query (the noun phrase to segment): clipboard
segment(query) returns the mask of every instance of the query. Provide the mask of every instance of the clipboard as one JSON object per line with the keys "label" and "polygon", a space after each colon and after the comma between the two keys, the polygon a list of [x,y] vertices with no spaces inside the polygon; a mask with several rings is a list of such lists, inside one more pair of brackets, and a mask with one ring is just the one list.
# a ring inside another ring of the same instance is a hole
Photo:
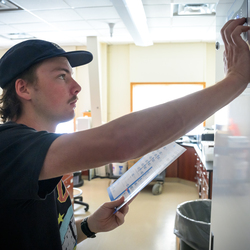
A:
{"label": "clipboard", "polygon": [[137,162],[108,188],[107,190],[111,201],[118,199],[122,196],[125,198],[124,203],[115,209],[114,214],[120,209],[127,203],[136,195],[148,184],[155,178],[182,154],[187,150],[178,144],[174,142],[171,143],[166,145],[161,148],[156,150],[149,153],[144,156]]}

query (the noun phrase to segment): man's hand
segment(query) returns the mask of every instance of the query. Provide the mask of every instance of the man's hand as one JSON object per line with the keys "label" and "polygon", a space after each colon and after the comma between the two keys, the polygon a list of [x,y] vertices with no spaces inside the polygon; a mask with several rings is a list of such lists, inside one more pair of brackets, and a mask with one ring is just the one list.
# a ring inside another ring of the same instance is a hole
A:
{"label": "man's hand", "polygon": [[129,209],[128,204],[126,204],[118,211],[114,214],[115,210],[115,207],[117,207],[121,205],[124,201],[124,196],[119,199],[111,202],[107,202],[105,203],[91,215],[89,216],[88,220],[88,224],[89,228],[91,231],[96,233],[101,232],[105,232],[110,231],[116,228],[124,223],[124,218],[126,214],[127,214]]}
{"label": "man's hand", "polygon": [[240,18],[242,19],[231,20],[227,22],[224,26],[221,31],[221,35],[225,45],[224,58],[224,68],[226,76],[234,77],[240,83],[250,83],[250,67],[249,69],[250,61],[250,57],[249,48],[246,42],[240,36],[242,32],[247,32],[250,28],[250,27],[242,25],[246,22],[246,18]]}

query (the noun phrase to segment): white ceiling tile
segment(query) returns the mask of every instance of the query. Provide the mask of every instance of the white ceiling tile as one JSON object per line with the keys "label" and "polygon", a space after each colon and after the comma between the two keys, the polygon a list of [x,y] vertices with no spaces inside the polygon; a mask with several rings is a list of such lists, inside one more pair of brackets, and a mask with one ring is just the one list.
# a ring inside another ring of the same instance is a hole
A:
{"label": "white ceiling tile", "polygon": [[75,39],[74,38],[74,37],[64,32],[38,32],[34,33],[30,33],[38,39],[46,40],[49,41],[54,42],[58,44],[66,44],[64,43],[70,44],[68,43],[74,44]]}
{"label": "white ceiling tile", "polygon": [[203,37],[208,28],[202,27],[189,27],[188,29],[184,29],[181,27],[175,27],[171,29],[171,31],[170,35],[173,36],[173,40],[186,41],[186,42],[191,41],[195,42],[196,41],[200,41]]}
{"label": "white ceiling tile", "polygon": [[86,20],[103,19],[116,19],[120,18],[114,7],[104,7],[102,8],[98,7],[94,7],[92,8],[79,8],[74,10],[82,17],[82,18]]}
{"label": "white ceiling tile", "polygon": [[192,26],[208,26],[212,24],[215,21],[216,17],[214,16],[200,16],[198,20],[197,17],[197,16],[177,16],[172,18],[173,22],[172,21],[173,26],[185,26],[183,27]]}
{"label": "white ceiling tile", "polygon": [[[172,0],[171,2],[175,4],[187,4],[187,3],[191,4],[195,4],[208,3],[216,3],[219,1],[217,0]],[[228,0],[230,1],[232,0]]]}
{"label": "white ceiling tile", "polygon": [[10,11],[0,12],[0,20],[1,22],[6,24],[21,23],[39,22],[40,20],[36,17],[28,12],[24,10],[19,10],[15,11]]}
{"label": "white ceiling tile", "polygon": [[60,0],[15,0],[14,3],[22,8],[23,8],[31,10],[37,10],[50,9],[54,9],[69,8],[69,5],[64,2],[66,1]]}
{"label": "white ceiling tile", "polygon": [[125,26],[123,22],[122,23],[121,19],[101,19],[99,20],[89,20],[87,21],[89,25],[93,28],[98,29],[103,29],[109,27],[108,24],[109,23],[115,23],[114,28],[114,29],[121,28],[125,28]]}
{"label": "white ceiling tile", "polygon": [[112,6],[112,4],[110,0],[64,0],[68,5],[75,8],[84,7],[97,7]]}
{"label": "white ceiling tile", "polygon": [[30,32],[29,34],[33,35],[33,36],[42,38],[43,37],[51,37],[52,40],[50,41],[53,41],[53,39],[56,35],[58,38],[63,37],[64,37],[64,41],[66,39],[70,39],[74,37],[91,36],[96,36],[99,34],[94,30],[76,30],[72,31],[62,31],[44,32]]}
{"label": "white ceiling tile", "polygon": [[165,17],[167,18],[147,18],[147,21],[148,27],[166,27],[171,25],[171,20],[173,20],[169,17]]}
{"label": "white ceiling tile", "polygon": [[0,49],[2,50],[10,47],[15,45],[15,44],[19,42],[20,41],[5,39],[7,38],[0,37]]}
{"label": "white ceiling tile", "polygon": [[142,0],[142,3],[145,4],[155,5],[158,4],[169,4],[173,1],[169,0]]}
{"label": "white ceiling tile", "polygon": [[[128,31],[126,30],[128,29],[124,29],[120,28],[118,29],[114,29],[112,37],[117,37],[115,38],[129,36],[130,38],[130,35]],[[103,35],[102,36],[110,38],[110,30],[108,29],[98,29],[97,31],[99,35]]]}
{"label": "white ceiling tile", "polygon": [[170,31],[171,33],[171,28],[169,27],[162,28],[154,27],[153,28],[149,28],[150,36],[150,37],[155,38],[153,39],[159,41],[163,39],[165,41],[169,41],[171,40]]}
{"label": "white ceiling tile", "polygon": [[10,25],[14,28],[18,29],[19,31],[27,33],[27,32],[40,31],[38,32],[45,31],[51,31],[57,29],[51,25],[48,24],[43,22],[38,22],[40,23],[28,23],[14,24]]}
{"label": "white ceiling tile", "polygon": [[77,21],[71,21],[63,22],[65,21],[59,22],[51,22],[51,24],[60,30],[75,30],[88,29],[92,29],[92,27],[88,22],[81,20]]}
{"label": "white ceiling tile", "polygon": [[11,27],[13,26],[3,24],[3,26],[1,23],[0,28],[0,34],[1,34],[16,33],[20,31],[14,27]]}
{"label": "white ceiling tile", "polygon": [[171,7],[170,9],[170,4],[166,5],[145,5],[144,7],[145,13],[147,18],[154,17],[170,17]]}
{"label": "white ceiling tile", "polygon": [[[0,33],[11,32],[25,32],[41,39],[52,40],[59,43],[72,45],[86,43],[86,36],[98,36],[99,40],[106,42],[109,44],[116,43],[132,43],[132,39],[110,0],[12,0],[16,3],[27,10],[0,12]],[[147,19],[148,25],[153,42],[165,42],[206,41],[210,41],[214,39],[214,33],[210,30],[216,27],[215,17],[197,17],[188,19],[181,17],[171,17],[171,6],[175,3],[187,3],[187,0],[142,0]],[[220,0],[218,7],[218,12],[217,25],[224,25],[226,13],[231,6],[234,0]],[[8,41],[10,45],[18,41],[9,41],[6,39],[0,39],[0,48],[8,43]],[[113,34],[114,37],[110,38],[110,31],[108,23],[115,23]],[[206,0],[206,3],[214,3],[218,0]],[[200,3],[202,0],[192,0],[191,3]]]}
{"label": "white ceiling tile", "polygon": [[219,3],[234,3],[236,1],[234,0],[219,0]]}
{"label": "white ceiling tile", "polygon": [[81,20],[82,18],[72,9],[61,9],[59,10],[54,10],[52,11],[48,10],[34,11],[33,13],[44,20],[48,22],[64,21],[75,20]]}

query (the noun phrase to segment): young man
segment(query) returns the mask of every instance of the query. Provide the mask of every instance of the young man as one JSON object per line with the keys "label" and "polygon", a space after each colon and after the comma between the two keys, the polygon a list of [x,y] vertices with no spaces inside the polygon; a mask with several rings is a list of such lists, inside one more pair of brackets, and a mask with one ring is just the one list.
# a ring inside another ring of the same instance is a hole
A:
{"label": "young man", "polygon": [[0,203],[1,207],[0,220],[2,224],[1,243],[5,248],[32,249],[74,249],[77,243],[88,237],[93,237],[94,233],[109,231],[115,228],[124,222],[124,217],[128,211],[128,205],[114,215],[114,208],[123,202],[123,198],[117,201],[105,203],[94,213],[85,220],[74,222],[73,211],[69,198],[61,179],[63,174],[80,170],[94,168],[112,162],[123,162],[143,155],[175,140],[189,131],[243,92],[250,80],[250,58],[248,45],[239,37],[241,33],[250,29],[242,25],[246,20],[240,19],[227,23],[221,31],[225,46],[225,61],[226,75],[225,79],[211,87],[183,98],[122,117],[102,126],[85,131],[61,135],[54,134],[57,124],[73,118],[77,95],[81,89],[79,85],[72,77],[72,67],[89,63],[92,59],[91,54],[85,51],[71,52],[67,53],[55,44],[39,40],[26,41],[11,48],[0,60],[0,85],[3,89],[1,114],[4,124],[0,126]]}

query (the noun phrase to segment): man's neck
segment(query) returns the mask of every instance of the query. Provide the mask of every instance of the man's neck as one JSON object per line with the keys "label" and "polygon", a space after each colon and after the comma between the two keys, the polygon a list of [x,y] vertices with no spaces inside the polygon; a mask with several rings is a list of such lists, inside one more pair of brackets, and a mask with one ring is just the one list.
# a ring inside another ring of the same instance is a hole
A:
{"label": "man's neck", "polygon": [[18,124],[23,124],[34,129],[38,131],[47,131],[53,133],[55,132],[57,124],[52,124],[48,122],[41,121],[34,119],[28,119],[20,118],[14,121],[15,122]]}

